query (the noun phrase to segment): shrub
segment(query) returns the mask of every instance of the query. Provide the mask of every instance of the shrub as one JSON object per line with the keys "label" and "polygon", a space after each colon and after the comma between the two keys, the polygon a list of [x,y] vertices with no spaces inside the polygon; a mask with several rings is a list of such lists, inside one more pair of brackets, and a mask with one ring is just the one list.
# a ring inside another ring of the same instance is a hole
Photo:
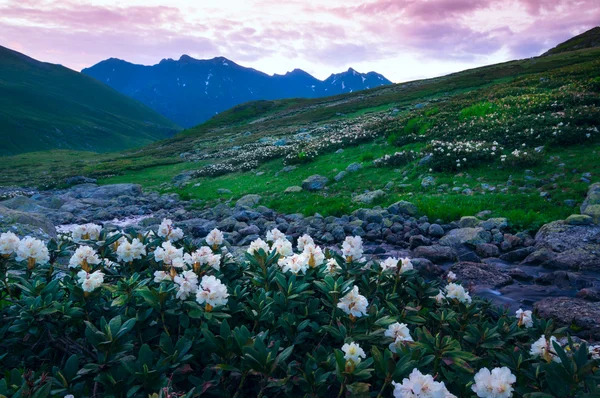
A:
{"label": "shrub", "polygon": [[423,153],[431,155],[430,167],[437,171],[454,171],[477,166],[491,161],[496,158],[499,158],[499,153],[503,148],[496,142],[490,143],[483,141],[456,141],[450,142],[434,140],[424,148]]}
{"label": "shrub", "polygon": [[544,157],[543,152],[543,148],[529,149],[531,150],[523,149],[516,149],[512,151],[506,155],[501,155],[500,159],[503,164],[509,167],[514,168],[519,168],[532,167],[538,165],[543,161]]}
{"label": "shrub", "polygon": [[403,151],[397,152],[391,155],[387,154],[380,158],[374,160],[372,164],[376,167],[396,167],[403,166],[413,161],[417,158],[417,154],[413,151]]}
{"label": "shrub", "polygon": [[460,112],[459,119],[462,121],[472,118],[480,118],[493,113],[496,111],[497,107],[495,104],[488,102],[481,102],[462,109]]}
{"label": "shrub", "polygon": [[365,153],[361,155],[361,162],[368,162],[372,161],[375,157],[376,156],[372,153]]}
{"label": "shrub", "polygon": [[[69,235],[47,245],[5,233],[0,237],[2,252],[0,259],[0,359],[3,371],[0,393],[5,396],[57,397],[74,396],[134,397],[161,396],[343,396],[370,395],[391,396],[394,390],[422,374],[436,375],[436,388],[446,389],[458,396],[473,396],[472,389],[484,389],[488,382],[474,373],[502,367],[505,388],[519,395],[541,393],[557,396],[596,396],[598,392],[598,352],[569,339],[554,339],[566,334],[566,328],[556,329],[552,322],[533,317],[529,311],[512,314],[474,297],[459,284],[424,280],[406,258],[365,263],[360,237],[347,238],[340,253],[318,248],[309,237],[302,237],[302,253],[292,251],[292,246],[278,230],[266,235],[275,242],[254,241],[242,260],[235,260],[224,248],[223,234],[214,229],[198,246],[182,238],[180,232],[166,219],[156,233],[101,233],[97,240],[88,240],[93,234],[83,234],[75,244]],[[98,231],[87,224],[82,230]]]}

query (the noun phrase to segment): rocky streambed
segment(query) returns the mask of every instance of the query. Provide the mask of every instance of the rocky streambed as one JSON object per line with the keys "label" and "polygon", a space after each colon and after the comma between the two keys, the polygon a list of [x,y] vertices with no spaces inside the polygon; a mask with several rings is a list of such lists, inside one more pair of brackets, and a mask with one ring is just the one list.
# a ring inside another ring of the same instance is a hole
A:
{"label": "rocky streambed", "polygon": [[225,232],[233,253],[241,253],[250,242],[273,228],[277,228],[293,239],[307,232],[324,246],[336,246],[349,235],[363,236],[367,257],[408,256],[424,276],[434,278],[451,270],[474,293],[511,308],[534,308],[540,315],[553,318],[582,336],[594,340],[600,340],[600,212],[600,183],[593,184],[579,214],[544,225],[535,236],[524,233],[509,233],[506,218],[489,218],[490,212],[483,212],[448,224],[419,215],[416,206],[408,202],[400,201],[386,208],[361,209],[343,217],[304,216],[300,214],[280,214],[260,204],[261,198],[257,195],[247,195],[236,201],[205,209],[193,201],[181,201],[177,195],[143,192],[138,184],[122,184],[99,186],[92,183],[83,183],[64,190],[44,191],[29,190],[0,202],[0,231],[10,230],[22,236],[31,235],[47,239],[57,236],[57,232],[68,230],[70,224],[93,222],[115,229],[132,228],[143,229],[156,228],[164,217],[171,218],[192,238],[201,240],[215,227]]}

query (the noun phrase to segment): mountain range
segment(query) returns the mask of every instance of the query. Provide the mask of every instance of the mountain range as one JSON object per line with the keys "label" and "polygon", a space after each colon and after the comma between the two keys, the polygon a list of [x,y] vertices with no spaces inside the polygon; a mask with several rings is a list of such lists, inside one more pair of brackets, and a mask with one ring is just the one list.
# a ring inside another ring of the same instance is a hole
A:
{"label": "mountain range", "polygon": [[393,83],[376,72],[360,73],[351,68],[344,72],[332,75],[323,81],[319,80],[303,70],[296,69],[283,75],[269,75],[254,69],[241,66],[226,58],[220,57],[207,60],[199,60],[183,54],[178,60],[164,59],[158,64],[151,66],[138,65],[114,58],[107,59],[89,68],[83,69],[82,73],[93,77],[120,92],[145,104],[183,127],[191,127],[199,124],[219,113],[239,104],[255,100],[271,100],[287,98],[314,98],[354,92]]}
{"label": "mountain range", "polygon": [[52,149],[69,149],[102,152],[138,147],[173,135],[180,130],[179,126],[146,106],[126,96],[90,77],[59,65],[44,63],[7,48],[0,46],[0,152],[0,156],[25,152]]}

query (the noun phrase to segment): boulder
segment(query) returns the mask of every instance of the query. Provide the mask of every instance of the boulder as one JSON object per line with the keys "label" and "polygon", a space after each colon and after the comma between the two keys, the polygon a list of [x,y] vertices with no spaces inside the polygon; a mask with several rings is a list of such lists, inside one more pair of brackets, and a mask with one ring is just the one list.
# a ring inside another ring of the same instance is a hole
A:
{"label": "boulder", "polygon": [[249,194],[242,197],[238,200],[236,202],[236,207],[249,207],[251,208],[255,206],[260,202],[261,198],[261,196],[256,194]]}
{"label": "boulder", "polygon": [[494,288],[498,288],[512,283],[513,279],[507,274],[502,272],[497,268],[495,266],[484,263],[460,262],[453,265],[449,270],[456,274],[458,280],[462,282],[464,285],[471,284],[479,286],[489,286]]}
{"label": "boulder", "polygon": [[522,261],[535,251],[535,247],[525,247],[508,252],[501,255],[500,259],[504,261],[513,263]]}
{"label": "boulder", "polygon": [[535,246],[536,250],[540,250],[545,249],[556,254],[540,265],[550,268],[567,270],[568,269],[596,271],[600,271],[600,225],[570,225],[561,221],[556,221],[542,226],[536,235],[536,242]]}
{"label": "boulder", "polygon": [[90,189],[84,189],[81,193],[81,198],[88,198],[106,200],[114,199],[120,196],[127,196],[138,197],[142,195],[142,187],[138,184],[116,184],[100,186],[95,186],[90,184],[82,185],[82,186]]}
{"label": "boulder", "polygon": [[96,179],[83,176],[72,176],[74,177],[69,177],[65,179],[65,183],[68,185],[89,184],[94,184],[98,181]]}
{"label": "boulder", "polygon": [[590,205],[586,207],[586,208],[583,212],[583,214],[589,216],[595,224],[600,224],[600,204],[593,204],[595,205]]}
{"label": "boulder", "polygon": [[340,171],[334,178],[335,181],[337,182],[343,179],[347,174],[347,172],[345,171]]}
{"label": "boulder", "polygon": [[493,257],[497,257],[500,253],[500,252],[497,246],[493,244],[487,243],[481,243],[483,244],[476,245],[475,249],[477,254],[483,258]]}
{"label": "boulder", "polygon": [[370,204],[375,201],[386,196],[387,194],[382,190],[378,190],[367,192],[363,194],[357,195],[352,198],[353,202],[359,203]]}
{"label": "boulder", "polygon": [[462,216],[458,223],[460,228],[473,228],[478,227],[481,222],[482,221],[476,218],[477,217],[469,216]]}
{"label": "boulder", "polygon": [[301,185],[304,190],[312,192],[321,190],[325,187],[328,182],[328,178],[320,175],[312,175],[303,181]]}
{"label": "boulder", "polygon": [[49,210],[42,206],[36,201],[28,197],[24,196],[16,196],[7,200],[0,202],[0,206],[1,205],[10,209],[30,213],[30,212],[37,213],[41,213],[46,212]]}
{"label": "boulder", "polygon": [[432,277],[430,278],[438,277],[444,274],[444,270],[429,260],[425,258],[412,258],[411,262],[416,270],[418,271],[420,275],[427,277]]}
{"label": "boulder", "polygon": [[351,163],[353,164],[348,165],[346,169],[347,172],[355,172],[361,169],[362,169],[362,164],[358,163]]}
{"label": "boulder", "polygon": [[445,233],[444,229],[438,224],[434,224],[431,224],[428,229],[428,234],[433,237],[442,237]]}
{"label": "boulder", "polygon": [[0,205],[0,232],[4,232],[11,231],[21,237],[27,236],[27,235],[36,237],[41,239],[48,240],[48,238],[55,238],[57,237],[55,226],[49,221],[47,217],[39,213],[28,213],[10,209]]}
{"label": "boulder", "polygon": [[405,201],[398,201],[387,208],[388,212],[395,215],[398,214],[406,214],[412,216],[417,215],[418,211],[417,206],[412,203]]}
{"label": "boulder", "polygon": [[295,193],[300,192],[302,191],[302,187],[298,186],[291,186],[287,188],[286,188],[284,192],[285,193]]}
{"label": "boulder", "polygon": [[421,246],[429,246],[432,242],[427,238],[422,235],[414,235],[409,238],[409,242],[411,250]]}
{"label": "boulder", "polygon": [[450,262],[455,260],[457,256],[456,252],[451,247],[436,245],[430,246],[421,246],[416,248],[413,252],[413,257],[425,258],[435,263],[443,263]]}
{"label": "boulder", "polygon": [[491,241],[491,233],[479,227],[474,228],[460,228],[449,231],[445,236],[440,239],[440,245],[455,247],[465,244],[474,247],[479,244],[488,243]]}
{"label": "boulder", "polygon": [[561,297],[547,297],[535,303],[534,308],[537,314],[541,317],[554,319],[559,325],[570,327],[574,326],[573,330],[578,330],[577,334],[586,337],[591,337],[596,340],[600,339],[600,302],[593,302],[587,301],[581,298]]}
{"label": "boulder", "polygon": [[589,225],[593,223],[594,221],[592,217],[588,215],[574,214],[568,217],[565,221],[567,224],[572,225]]}

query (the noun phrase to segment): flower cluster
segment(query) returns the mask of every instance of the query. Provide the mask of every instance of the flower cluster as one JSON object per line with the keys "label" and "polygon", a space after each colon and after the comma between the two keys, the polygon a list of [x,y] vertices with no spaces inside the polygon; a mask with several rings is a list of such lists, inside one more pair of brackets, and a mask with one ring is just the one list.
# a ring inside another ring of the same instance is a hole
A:
{"label": "flower cluster", "polygon": [[373,160],[373,165],[376,167],[398,167],[403,166],[417,159],[417,153],[411,150],[409,151],[404,151],[396,152],[393,154],[387,154],[380,158]]}
{"label": "flower cluster", "polygon": [[513,385],[516,381],[516,376],[512,374],[509,368],[505,367],[495,368],[490,372],[490,370],[486,368],[481,368],[474,378],[475,384],[472,385],[472,390],[476,393],[478,397],[485,398],[509,398],[513,396]]}

